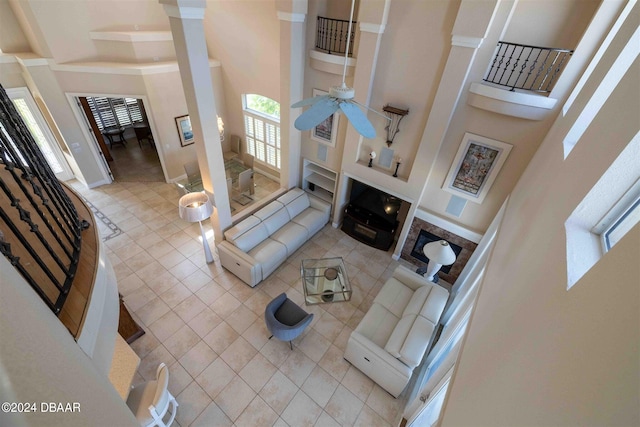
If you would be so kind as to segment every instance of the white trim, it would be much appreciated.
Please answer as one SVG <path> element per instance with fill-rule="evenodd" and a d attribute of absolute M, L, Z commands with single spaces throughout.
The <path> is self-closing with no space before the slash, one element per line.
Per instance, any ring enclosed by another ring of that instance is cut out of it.
<path fill-rule="evenodd" d="M 370 23 L 363 22 L 359 23 L 359 28 L 361 32 L 366 32 L 380 34 L 384 33 L 385 29 L 386 26 L 381 24 L 376 24 Z"/>
<path fill-rule="evenodd" d="M 451 44 L 454 46 L 472 48 L 476 49 L 480 47 L 484 39 L 477 37 L 470 37 L 457 35 L 453 34 Z"/>
<path fill-rule="evenodd" d="M 563 116 L 567 114 L 573 103 L 581 91 L 597 65 L 598 65 L 605 52 L 609 47 L 614 38 L 629 15 L 637 0 L 629 0 L 624 8 L 607 34 L 605 38 L 600 44 L 598 49 L 569 96 L 562 108 L 562 112 Z"/>
<path fill-rule="evenodd" d="M 475 243 L 479 243 L 483 235 L 451 222 L 445 219 L 418 208 L 415 212 L 414 218 L 415 217 L 428 222 L 436 226 L 446 230 Z"/>
<path fill-rule="evenodd" d="M 41 66 L 49 64 L 49 59 L 41 57 L 29 52 L 11 53 L 13 54 L 0 53 L 0 64 L 4 64 L 19 63 L 26 66 Z"/>
<path fill-rule="evenodd" d="M 51 129 L 50 125 L 44 117 L 30 91 L 27 87 L 6 88 L 6 93 L 13 102 L 16 99 L 23 99 L 42 133 L 52 153 L 59 165 L 64 170 L 54 174 L 60 181 L 66 181 L 74 178 L 74 174 L 63 152 L 61 145 L 67 143 L 64 141 L 58 141 Z"/>
<path fill-rule="evenodd" d="M 564 157 L 566 159 L 571 151 L 581 138 L 588 127 L 620 82 L 636 59 L 640 54 L 640 28 L 636 28 L 635 31 L 610 67 L 606 74 L 602 79 L 582 110 L 577 117 L 563 141 Z"/>
<path fill-rule="evenodd" d="M 161 74 L 180 71 L 176 61 L 152 63 L 133 64 L 129 63 L 107 62 L 94 62 L 76 63 L 58 64 L 51 60 L 47 60 L 52 71 L 86 73 L 124 75 L 134 75 L 138 76 L 147 75 Z M 209 59 L 209 64 L 210 68 L 220 67 L 221 63 L 215 59 Z"/>
<path fill-rule="evenodd" d="M 469 91 L 476 94 L 501 101 L 532 107 L 550 110 L 555 106 L 557 100 L 543 96 L 523 93 L 513 92 L 505 89 L 497 88 L 475 82 L 471 84 Z"/>
<path fill-rule="evenodd" d="M 344 65 L 345 60 L 344 56 L 340 55 L 333 55 L 321 52 L 314 50 L 309 50 L 309 56 L 313 59 L 328 63 L 339 65 Z M 357 59 L 350 57 L 347 60 L 347 66 L 351 67 L 355 67 L 356 63 L 357 63 Z"/>
<path fill-rule="evenodd" d="M 101 186 L 111 184 L 113 181 L 110 179 L 105 179 L 98 181 L 94 182 L 91 184 L 90 185 L 85 182 L 84 184 L 90 189 L 96 188 Z"/>
<path fill-rule="evenodd" d="M 163 4 L 164 9 L 167 16 L 175 18 L 184 19 L 196 19 L 203 20 L 205 13 L 205 7 L 190 7 L 171 5 L 167 4 Z"/>
<path fill-rule="evenodd" d="M 171 31 L 90 31 L 90 38 L 93 40 L 113 41 L 126 42 L 148 42 L 171 41 L 173 40 Z"/>
<path fill-rule="evenodd" d="M 278 11 L 277 14 L 278 19 L 282 21 L 286 21 L 290 22 L 301 23 L 305 22 L 306 16 L 305 14 L 299 13 L 294 13 L 284 12 Z"/>

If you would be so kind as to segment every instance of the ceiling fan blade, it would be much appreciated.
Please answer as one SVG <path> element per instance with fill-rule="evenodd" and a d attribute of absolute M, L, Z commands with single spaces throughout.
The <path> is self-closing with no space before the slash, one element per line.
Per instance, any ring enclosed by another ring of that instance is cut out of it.
<path fill-rule="evenodd" d="M 298 108 L 306 106 L 313 105 L 321 100 L 329 98 L 329 95 L 320 95 L 322 96 L 317 96 L 299 101 L 291 105 L 292 108 Z"/>
<path fill-rule="evenodd" d="M 350 102 L 340 102 L 340 108 L 345 115 L 351 123 L 354 128 L 363 136 L 370 139 L 375 138 L 376 134 L 375 130 L 370 122 L 364 113 L 354 104 Z"/>
<path fill-rule="evenodd" d="M 299 130 L 308 130 L 313 128 L 322 122 L 338 110 L 339 107 L 337 101 L 328 97 L 317 102 L 299 116 L 294 123 L 295 128 Z"/>

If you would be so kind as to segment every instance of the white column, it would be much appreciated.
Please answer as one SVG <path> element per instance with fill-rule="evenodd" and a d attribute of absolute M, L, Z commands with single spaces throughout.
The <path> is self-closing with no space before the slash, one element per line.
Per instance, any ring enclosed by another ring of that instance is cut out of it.
<path fill-rule="evenodd" d="M 217 243 L 223 239 L 222 231 L 232 224 L 220 135 L 217 126 L 217 114 L 203 22 L 206 0 L 160 0 L 169 18 L 180 73 L 192 126 L 199 165 L 205 190 L 212 199 L 216 208 L 211 218 Z"/>
<path fill-rule="evenodd" d="M 301 132 L 295 129 L 293 119 L 299 115 L 300 109 L 293 109 L 289 106 L 303 98 L 303 90 L 306 48 L 305 43 L 307 4 L 307 0 L 292 0 L 277 2 L 278 16 L 280 23 L 280 74 L 281 78 L 280 95 L 281 114 L 280 119 L 281 145 L 281 161 L 280 184 L 288 189 L 299 185 L 300 175 Z"/>

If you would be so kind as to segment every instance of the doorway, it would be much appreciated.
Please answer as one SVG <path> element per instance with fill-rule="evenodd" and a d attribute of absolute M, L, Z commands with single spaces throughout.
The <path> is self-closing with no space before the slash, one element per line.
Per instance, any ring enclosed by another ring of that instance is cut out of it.
<path fill-rule="evenodd" d="M 151 130 L 142 99 L 126 97 L 121 98 L 100 96 L 79 96 L 78 101 L 91 128 L 114 181 L 119 182 L 165 182 L 165 177 L 154 137 Z"/>

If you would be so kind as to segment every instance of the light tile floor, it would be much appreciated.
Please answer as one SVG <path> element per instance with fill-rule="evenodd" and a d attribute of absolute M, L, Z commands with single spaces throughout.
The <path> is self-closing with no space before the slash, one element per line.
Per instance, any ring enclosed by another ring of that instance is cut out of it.
<path fill-rule="evenodd" d="M 221 267 L 218 258 L 211 265 L 205 262 L 198 225 L 182 221 L 177 214 L 178 192 L 173 185 L 158 182 L 116 183 L 89 191 L 77 182 L 71 184 L 125 232 L 105 243 L 117 277 L 119 290 L 134 318 L 147 332 L 131 345 L 142 360 L 135 382 L 152 379 L 158 364 L 162 361 L 169 366 L 170 376 L 169 390 L 177 399 L 179 405 L 176 426 L 397 426 L 405 403 L 402 398 L 395 399 L 343 359 L 343 352 L 350 333 L 363 317 L 383 283 L 398 264 L 389 254 L 359 243 L 339 230 L 327 225 L 266 280 L 252 289 Z M 353 288 L 353 297 L 351 302 L 304 306 L 299 270 L 301 259 L 343 256 Z M 270 339 L 263 318 L 265 304 L 282 292 L 315 315 L 312 325 L 295 341 L 292 352 L 286 342 Z M 212 236 L 210 223 L 205 225 Z"/>

